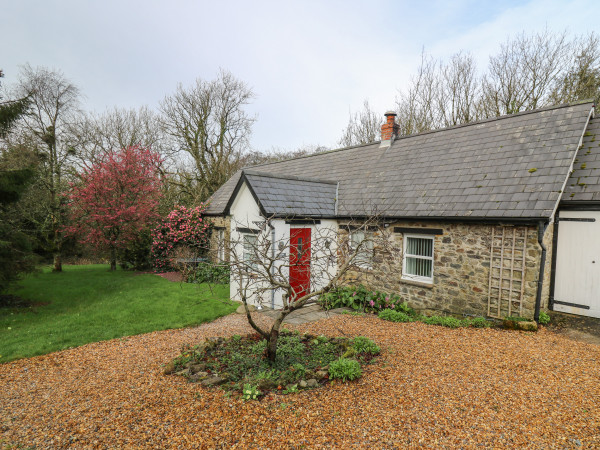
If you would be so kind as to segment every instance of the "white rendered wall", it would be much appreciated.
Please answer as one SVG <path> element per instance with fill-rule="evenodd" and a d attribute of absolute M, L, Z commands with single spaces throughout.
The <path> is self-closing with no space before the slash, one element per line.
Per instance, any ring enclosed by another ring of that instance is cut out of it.
<path fill-rule="evenodd" d="M 279 258 L 278 266 L 289 264 L 289 250 L 290 228 L 311 228 L 311 291 L 321 288 L 334 276 L 337 270 L 337 264 L 335 260 L 337 253 L 337 239 L 338 225 L 336 220 L 321 220 L 321 224 L 309 225 L 294 225 L 286 224 L 284 219 L 271 219 L 272 228 L 267 226 L 259 239 L 266 239 L 271 240 L 274 232 L 275 238 L 275 251 Z M 231 220 L 231 242 L 238 245 L 232 245 L 232 252 L 236 252 L 238 258 L 242 259 L 243 249 L 241 243 L 242 237 L 236 228 L 260 229 L 266 218 L 261 215 L 259 207 L 245 183 L 240 189 L 230 208 Z M 283 308 L 283 292 L 281 288 L 264 292 L 259 298 L 248 301 L 256 306 Z M 230 282 L 230 296 L 232 300 L 241 301 L 239 294 L 239 280 L 233 275 Z M 287 267 L 282 267 L 281 273 L 287 278 L 288 274 Z M 325 239 L 330 240 L 330 248 L 325 248 L 324 243 Z M 279 250 L 281 241 L 284 250 Z"/>

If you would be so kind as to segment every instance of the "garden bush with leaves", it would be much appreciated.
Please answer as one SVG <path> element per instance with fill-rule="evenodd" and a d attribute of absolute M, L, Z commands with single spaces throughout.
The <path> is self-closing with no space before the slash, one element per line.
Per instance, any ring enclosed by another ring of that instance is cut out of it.
<path fill-rule="evenodd" d="M 388 309 L 392 310 L 401 311 L 409 314 L 415 312 L 396 294 L 390 294 L 379 291 L 371 291 L 361 284 L 357 286 L 350 286 L 340 287 L 335 290 L 321 296 L 320 303 L 326 309 L 332 309 L 344 307 L 348 307 L 358 311 L 377 312 Z"/>
<path fill-rule="evenodd" d="M 224 264 L 214 264 L 206 262 L 200 262 L 194 270 L 189 271 L 186 281 L 190 283 L 205 283 L 228 284 L 230 280 L 230 269 L 228 265 Z"/>
<path fill-rule="evenodd" d="M 176 264 L 175 257 L 177 250 L 185 249 L 194 256 L 198 256 L 205 253 L 208 245 L 209 223 L 204 219 L 203 214 L 206 208 L 206 204 L 202 204 L 194 208 L 187 208 L 184 206 L 178 206 L 168 214 L 161 224 L 152 231 L 152 241 L 151 254 L 156 271 L 164 271 L 173 270 Z"/>

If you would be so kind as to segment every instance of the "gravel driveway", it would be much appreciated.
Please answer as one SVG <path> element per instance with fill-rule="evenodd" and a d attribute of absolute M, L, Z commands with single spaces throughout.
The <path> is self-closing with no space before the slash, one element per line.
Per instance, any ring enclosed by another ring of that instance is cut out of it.
<path fill-rule="evenodd" d="M 274 395 L 257 402 L 244 402 L 219 390 L 205 390 L 178 377 L 162 375 L 161 366 L 177 355 L 182 344 L 197 342 L 205 336 L 240 334 L 250 330 L 242 315 L 231 315 L 196 328 L 164 331 L 87 345 L 75 349 L 0 365 L 0 443 L 41 448 L 305 448 L 327 447 L 346 448 L 404 448 L 408 447 L 451 448 L 493 447 L 498 448 L 580 448 L 600 446 L 600 346 L 573 341 L 544 329 L 535 334 L 491 329 L 450 329 L 417 323 L 395 324 L 372 317 L 337 316 L 295 328 L 315 333 L 368 335 L 383 347 L 379 362 L 367 368 L 361 380 L 287 396 Z"/>

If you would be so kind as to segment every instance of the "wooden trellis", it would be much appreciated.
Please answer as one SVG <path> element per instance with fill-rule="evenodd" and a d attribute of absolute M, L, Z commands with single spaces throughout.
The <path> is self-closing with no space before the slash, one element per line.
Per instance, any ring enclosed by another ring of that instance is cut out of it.
<path fill-rule="evenodd" d="M 491 237 L 489 282 L 488 299 L 488 316 L 501 319 L 508 316 L 517 315 L 521 316 L 524 287 L 525 283 L 527 231 L 527 227 L 493 226 Z"/>

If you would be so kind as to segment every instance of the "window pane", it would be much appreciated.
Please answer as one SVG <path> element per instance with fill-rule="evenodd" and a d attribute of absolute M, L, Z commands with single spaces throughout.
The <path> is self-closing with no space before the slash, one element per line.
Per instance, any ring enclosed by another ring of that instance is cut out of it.
<path fill-rule="evenodd" d="M 433 239 L 425 238 L 421 238 L 407 237 L 406 253 L 410 255 L 424 256 L 431 257 L 433 256 L 432 252 L 433 248 Z"/>
<path fill-rule="evenodd" d="M 246 234 L 243 238 L 244 247 L 243 252 L 243 258 L 245 263 L 248 263 L 251 268 L 256 268 L 257 266 L 255 259 L 256 258 L 255 251 L 256 244 L 257 240 L 257 236 L 255 235 Z"/>
<path fill-rule="evenodd" d="M 431 278 L 432 276 L 432 260 L 424 259 L 414 257 L 410 257 L 406 256 L 406 262 L 405 273 L 409 275 L 420 276 L 420 277 Z"/>

